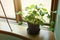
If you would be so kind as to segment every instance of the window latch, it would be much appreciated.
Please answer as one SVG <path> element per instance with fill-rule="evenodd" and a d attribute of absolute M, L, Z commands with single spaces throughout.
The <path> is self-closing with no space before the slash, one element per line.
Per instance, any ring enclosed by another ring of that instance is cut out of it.
<path fill-rule="evenodd" d="M 51 12 L 56 14 L 58 12 L 56 11 L 51 11 Z"/>

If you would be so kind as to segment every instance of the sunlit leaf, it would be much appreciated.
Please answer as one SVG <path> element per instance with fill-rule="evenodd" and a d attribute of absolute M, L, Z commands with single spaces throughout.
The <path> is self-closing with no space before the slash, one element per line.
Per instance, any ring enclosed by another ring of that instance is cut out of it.
<path fill-rule="evenodd" d="M 35 5 L 33 4 L 28 7 L 31 8 L 31 9 L 35 7 Z"/>
<path fill-rule="evenodd" d="M 42 10 L 46 12 L 48 10 L 46 8 L 42 8 Z"/>

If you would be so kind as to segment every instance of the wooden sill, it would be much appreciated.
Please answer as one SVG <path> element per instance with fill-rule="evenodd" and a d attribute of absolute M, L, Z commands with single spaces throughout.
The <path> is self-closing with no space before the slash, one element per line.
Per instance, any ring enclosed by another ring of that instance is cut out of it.
<path fill-rule="evenodd" d="M 17 19 L 12 18 L 8 18 L 8 16 L 7 19 L 15 20 Z M 6 17 L 0 16 L 0 18 L 4 18 L 5 20 Z"/>

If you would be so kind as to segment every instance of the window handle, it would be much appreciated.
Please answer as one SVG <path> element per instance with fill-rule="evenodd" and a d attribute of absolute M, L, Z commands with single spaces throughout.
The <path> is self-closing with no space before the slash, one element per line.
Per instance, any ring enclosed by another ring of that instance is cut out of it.
<path fill-rule="evenodd" d="M 56 11 L 51 11 L 51 12 L 56 14 L 58 12 Z"/>

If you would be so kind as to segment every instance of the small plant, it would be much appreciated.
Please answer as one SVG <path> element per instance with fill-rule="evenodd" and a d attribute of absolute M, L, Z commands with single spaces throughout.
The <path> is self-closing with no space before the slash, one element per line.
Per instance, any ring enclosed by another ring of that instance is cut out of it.
<path fill-rule="evenodd" d="M 54 32 L 54 27 L 53 29 L 54 23 L 52 20 L 49 25 L 51 26 L 47 29 L 49 30 L 53 32 Z"/>
<path fill-rule="evenodd" d="M 42 4 L 38 5 L 33 5 L 35 4 L 31 5 L 25 8 L 25 10 L 26 13 L 19 11 L 21 12 L 17 13 L 20 14 L 21 14 L 23 18 L 24 21 L 34 24 L 38 24 L 43 25 L 45 20 L 44 21 L 43 16 L 47 14 L 48 15 L 49 15 L 47 9 L 45 8 L 43 8 Z M 24 16 L 24 14 L 28 13 L 27 14 L 27 15 Z"/>
<path fill-rule="evenodd" d="M 33 4 L 25 8 L 25 11 L 23 12 L 21 11 L 17 13 L 20 14 L 22 16 L 22 20 L 28 23 L 40 25 L 43 25 L 45 21 L 43 17 L 45 16 L 43 15 L 47 15 L 47 19 L 48 17 L 50 20 L 50 15 L 47 10 L 48 9 L 44 8 L 42 4 L 36 5 Z M 52 28 L 52 24 L 50 23 L 51 28 Z M 23 21 L 18 22 L 21 23 Z M 49 30 L 50 30 L 50 29 L 49 28 Z"/>

